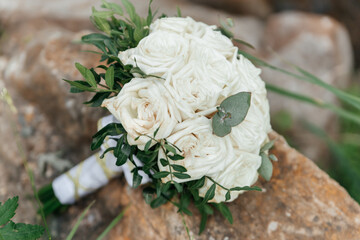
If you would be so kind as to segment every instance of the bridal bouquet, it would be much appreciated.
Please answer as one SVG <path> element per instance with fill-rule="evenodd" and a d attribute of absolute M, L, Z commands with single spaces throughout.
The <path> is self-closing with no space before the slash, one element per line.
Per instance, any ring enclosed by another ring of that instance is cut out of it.
<path fill-rule="evenodd" d="M 93 137 L 91 149 L 100 151 L 58 178 L 49 186 L 40 191 L 40 197 L 45 203 L 45 212 L 50 212 L 66 204 L 71 204 L 78 198 L 91 192 L 105 184 L 111 178 L 123 172 L 129 184 L 135 188 L 142 184 L 148 183 L 143 189 L 144 200 L 155 208 L 170 201 L 178 207 L 180 213 L 192 215 L 188 207 L 192 199 L 202 216 L 201 231 L 205 226 L 207 216 L 213 213 L 212 207 L 216 208 L 232 223 L 232 216 L 224 202 L 231 202 L 246 190 L 262 190 L 252 185 L 257 181 L 259 173 L 268 181 L 272 174 L 271 160 L 276 158 L 267 154 L 272 145 L 267 136 L 271 129 L 269 115 L 269 107 L 265 86 L 259 75 L 261 71 L 238 51 L 226 29 L 222 27 L 210 26 L 187 17 L 168 17 L 164 15 L 155 20 L 150 5 L 147 18 L 142 18 L 136 14 L 134 7 L 129 1 L 123 0 L 123 6 L 103 1 L 104 12 L 93 9 L 92 21 L 102 33 L 93 33 L 83 37 L 81 41 L 95 46 L 100 50 L 102 65 L 89 69 L 78 63 L 75 64 L 85 80 L 67 81 L 71 86 L 71 92 L 77 93 L 86 91 L 95 93 L 94 97 L 86 103 L 93 107 L 106 107 L 112 115 L 99 120 L 99 130 Z M 124 11 L 129 16 L 124 18 Z"/>

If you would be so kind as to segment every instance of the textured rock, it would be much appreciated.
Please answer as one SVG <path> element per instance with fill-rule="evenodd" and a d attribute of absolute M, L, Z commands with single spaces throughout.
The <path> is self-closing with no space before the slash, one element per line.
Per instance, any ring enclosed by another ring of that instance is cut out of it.
<path fill-rule="evenodd" d="M 311 73 L 319 77 L 327 83 L 342 88 L 350 85 L 350 74 L 352 70 L 352 50 L 350 40 L 346 29 L 334 19 L 325 16 L 293 12 L 288 12 L 274 15 L 267 21 L 262 46 L 260 53 L 267 61 L 276 66 L 282 67 L 291 71 L 295 71 L 290 63 L 297 65 Z M 299 148 L 309 157 L 315 160 L 320 159 L 324 150 L 324 144 L 319 140 L 314 140 L 314 136 L 302 127 L 299 123 L 300 120 L 305 120 L 325 129 L 334 136 L 336 136 L 337 128 L 336 118 L 334 114 L 327 110 L 322 110 L 318 108 L 292 100 L 277 95 L 269 93 L 272 115 L 282 110 L 288 111 L 293 117 L 294 121 L 293 128 L 294 138 Z M 337 104 L 336 98 L 333 94 L 314 85 L 303 81 L 291 79 L 289 76 L 270 70 L 264 70 L 263 75 L 263 79 L 268 82 L 292 91 L 296 92 L 332 103 Z"/>
<path fill-rule="evenodd" d="M 274 166 L 274 175 L 270 182 L 259 181 L 255 184 L 263 188 L 263 192 L 248 192 L 242 195 L 232 203 L 228 204 L 234 218 L 233 225 L 229 224 L 218 214 L 210 218 L 206 229 L 202 235 L 198 236 L 199 214 L 192 217 L 185 216 L 186 223 L 195 239 L 334 239 L 343 239 L 352 240 L 359 239 L 360 233 L 360 206 L 352 200 L 345 190 L 332 180 L 311 161 L 287 145 L 283 138 L 275 133 L 271 133 L 271 139 L 277 139 L 273 153 L 280 159 Z M 122 181 L 113 181 L 110 185 L 99 192 L 98 198 L 102 205 L 109 209 L 118 209 L 131 204 L 121 222 L 111 231 L 109 239 L 186 239 L 186 232 L 182 223 L 182 219 L 171 203 L 154 210 L 147 206 L 142 197 L 141 190 L 132 190 Z"/>

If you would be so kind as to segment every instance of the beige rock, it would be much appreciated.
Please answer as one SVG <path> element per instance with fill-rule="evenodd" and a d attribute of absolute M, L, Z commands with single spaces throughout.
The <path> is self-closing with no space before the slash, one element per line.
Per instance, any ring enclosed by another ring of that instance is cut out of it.
<path fill-rule="evenodd" d="M 297 65 L 320 78 L 326 82 L 337 87 L 343 88 L 350 85 L 350 76 L 352 69 L 352 50 L 348 33 L 344 27 L 335 20 L 326 16 L 309 14 L 294 12 L 285 13 L 273 15 L 266 24 L 262 46 L 260 53 L 267 61 L 274 65 L 294 72 L 294 69 L 291 64 Z M 294 117 L 294 139 L 302 152 L 314 160 L 320 159 L 324 150 L 324 144 L 319 140 L 314 139 L 314 135 L 305 130 L 298 121 L 305 120 L 327 130 L 332 136 L 336 136 L 337 128 L 336 115 L 327 110 L 322 110 L 304 103 L 279 96 L 269 92 L 269 96 L 271 107 L 271 111 L 273 115 L 282 110 L 288 111 Z M 289 90 L 313 97 L 314 98 L 336 104 L 338 103 L 336 97 L 332 94 L 312 84 L 302 81 L 293 79 L 286 75 L 271 70 L 265 69 L 262 75 L 265 81 Z"/>
<path fill-rule="evenodd" d="M 262 186 L 263 192 L 248 192 L 242 195 L 232 203 L 228 204 L 234 218 L 234 223 L 231 225 L 218 214 L 210 218 L 206 229 L 202 235 L 198 236 L 199 214 L 194 210 L 195 215 L 191 217 L 186 216 L 185 220 L 194 239 L 314 239 L 318 240 L 325 239 L 340 239 L 355 240 L 360 238 L 360 207 L 346 192 L 339 184 L 332 180 L 310 160 L 288 146 L 284 139 L 275 133 L 271 133 L 271 139 L 277 139 L 273 152 L 280 160 L 274 164 L 274 175 L 270 182 L 258 181 L 255 185 Z M 141 190 L 131 190 L 124 181 L 113 181 L 110 185 L 100 191 L 97 197 L 99 206 L 104 206 L 109 209 L 121 209 L 129 205 L 124 217 L 118 225 L 110 232 L 109 240 L 128 239 L 187 239 L 186 231 L 182 223 L 181 215 L 176 212 L 176 208 L 169 204 L 153 210 L 143 200 Z"/>

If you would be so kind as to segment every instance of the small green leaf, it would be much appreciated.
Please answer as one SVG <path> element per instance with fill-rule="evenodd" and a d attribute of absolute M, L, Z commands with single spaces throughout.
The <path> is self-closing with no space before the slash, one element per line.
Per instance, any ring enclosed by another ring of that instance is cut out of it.
<path fill-rule="evenodd" d="M 228 126 L 232 127 L 236 126 L 242 122 L 245 118 L 247 114 L 250 107 L 251 97 L 251 93 L 249 92 L 240 92 L 227 98 L 223 101 L 220 105 L 221 108 L 225 109 L 226 114 L 230 115 L 229 116 L 224 118 L 224 123 Z"/>
<path fill-rule="evenodd" d="M 269 158 L 273 161 L 278 161 L 278 159 L 275 155 L 271 154 L 270 153 Z"/>
<path fill-rule="evenodd" d="M 233 224 L 233 217 L 228 207 L 223 203 L 218 203 L 220 204 L 213 204 L 219 211 L 229 222 L 229 223 Z"/>
<path fill-rule="evenodd" d="M 154 132 L 153 135 L 154 139 L 155 138 L 160 128 L 159 126 Z"/>
<path fill-rule="evenodd" d="M 99 92 L 95 94 L 92 99 L 86 102 L 84 102 L 84 104 L 88 104 L 92 107 L 100 107 L 103 101 L 110 96 L 111 93 L 109 92 Z"/>
<path fill-rule="evenodd" d="M 145 144 L 144 151 L 147 152 L 148 151 L 151 145 L 152 141 L 151 139 Z"/>
<path fill-rule="evenodd" d="M 186 168 L 180 165 L 173 164 L 173 165 L 170 166 L 176 171 L 179 172 L 185 172 L 188 170 Z"/>
<path fill-rule="evenodd" d="M 231 199 L 231 195 L 230 191 L 227 191 L 226 195 L 225 196 L 225 201 L 227 201 Z"/>
<path fill-rule="evenodd" d="M 128 156 L 127 156 L 121 152 L 120 152 L 118 156 L 117 157 L 116 164 L 117 166 L 121 166 L 121 165 L 125 164 L 128 158 Z"/>
<path fill-rule="evenodd" d="M 169 158 L 174 161 L 180 160 L 184 159 L 184 157 L 178 154 L 174 154 L 176 155 L 168 155 Z"/>
<path fill-rule="evenodd" d="M 206 193 L 203 199 L 202 204 L 204 204 L 208 202 L 209 200 L 213 199 L 215 195 L 216 185 L 215 183 L 211 185 L 211 186 Z"/>
<path fill-rule="evenodd" d="M 113 12 L 119 15 L 120 16 L 124 15 L 123 14 L 123 9 L 118 4 L 106 2 L 105 0 L 102 0 L 103 5 L 101 6 L 104 8 L 110 9 L 114 11 Z"/>
<path fill-rule="evenodd" d="M 108 148 L 104 151 L 100 157 L 100 159 L 103 159 L 106 154 L 107 153 L 111 151 L 114 151 L 115 149 L 115 147 L 112 147 Z"/>
<path fill-rule="evenodd" d="M 234 187 L 229 190 L 232 191 L 253 191 L 251 190 L 258 191 L 262 191 L 262 189 L 260 187 L 256 186 L 251 187 L 249 186 L 245 186 L 243 187 Z"/>
<path fill-rule="evenodd" d="M 15 212 L 18 206 L 18 201 L 19 197 L 17 196 L 7 200 L 2 206 L 0 202 L 0 226 L 5 224 L 8 223 L 15 214 Z"/>
<path fill-rule="evenodd" d="M 94 92 L 96 91 L 94 88 L 87 84 L 87 82 L 83 81 L 72 81 L 64 79 L 62 79 L 71 85 L 73 89 L 74 88 L 75 88 L 81 91 L 85 91 Z M 86 84 L 86 85 L 84 84 L 85 82 Z M 70 90 L 73 91 L 75 90 Z"/>
<path fill-rule="evenodd" d="M 175 7 L 177 8 L 177 17 L 182 17 L 181 8 L 180 10 L 179 6 Z"/>
<path fill-rule="evenodd" d="M 269 181 L 271 178 L 273 171 L 273 166 L 268 156 L 264 153 L 262 155 L 261 153 L 262 162 L 260 168 L 258 170 L 259 174 L 267 181 Z"/>
<path fill-rule="evenodd" d="M 191 176 L 187 174 L 183 173 L 175 172 L 173 174 L 176 178 L 183 179 L 191 178 Z"/>
<path fill-rule="evenodd" d="M 112 90 L 114 85 L 114 68 L 115 67 L 111 66 L 107 69 L 105 76 L 105 81 L 108 87 Z"/>
<path fill-rule="evenodd" d="M 75 65 L 78 70 L 87 82 L 94 88 L 96 88 L 97 84 L 97 83 L 93 74 L 91 71 L 79 63 L 75 63 Z"/>
<path fill-rule="evenodd" d="M 166 171 L 160 171 L 162 172 L 158 172 L 154 174 L 153 175 L 154 178 L 158 179 L 166 177 L 171 173 Z"/>
<path fill-rule="evenodd" d="M 174 181 L 174 185 L 178 192 L 180 193 L 184 190 L 183 189 L 182 185 Z"/>
<path fill-rule="evenodd" d="M 160 161 L 161 165 L 165 167 L 166 166 L 169 164 L 167 160 L 163 158 L 161 158 Z"/>
<path fill-rule="evenodd" d="M 217 114 L 215 114 L 212 119 L 212 124 L 213 132 L 216 136 L 223 137 L 230 133 L 231 131 L 231 127 L 224 124 L 224 123 L 221 119 L 221 117 Z"/>
<path fill-rule="evenodd" d="M 268 142 L 263 146 L 261 147 L 260 152 L 264 152 L 270 149 L 274 146 L 275 140 L 272 140 Z"/>
<path fill-rule="evenodd" d="M 205 182 L 205 177 L 203 177 L 198 180 L 196 180 L 195 184 L 194 184 L 190 186 L 189 185 L 189 189 L 198 189 L 204 186 Z"/>
<path fill-rule="evenodd" d="M 42 226 L 26 224 L 22 223 L 15 224 L 14 222 L 10 221 L 9 223 L 2 228 L 0 228 L 0 239 L 7 240 L 33 240 L 38 239 L 42 236 L 44 232 L 44 228 Z"/>
<path fill-rule="evenodd" d="M 201 213 L 201 220 L 199 230 L 199 236 L 205 229 L 207 221 L 207 216 L 209 216 L 205 213 Z"/>
<path fill-rule="evenodd" d="M 141 184 L 141 182 L 143 177 L 139 174 L 137 170 L 135 169 L 133 172 L 133 186 L 131 187 L 136 188 Z"/>
<path fill-rule="evenodd" d="M 165 149 L 174 154 L 176 154 L 176 149 L 168 144 L 164 144 Z"/>

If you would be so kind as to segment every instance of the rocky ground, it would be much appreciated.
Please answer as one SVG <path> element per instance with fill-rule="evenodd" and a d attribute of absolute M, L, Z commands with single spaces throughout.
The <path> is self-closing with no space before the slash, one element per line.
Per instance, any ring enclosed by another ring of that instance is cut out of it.
<path fill-rule="evenodd" d="M 14 195 L 20 195 L 20 206 L 15 220 L 31 223 L 39 222 L 28 176 L 23 166 L 24 159 L 19 151 L 18 139 L 31 168 L 34 172 L 37 186 L 47 183 L 60 173 L 69 164 L 75 164 L 90 155 L 89 145 L 98 118 L 107 113 L 81 105 L 90 96 L 68 93 L 69 88 L 61 79 L 76 79 L 80 77 L 73 66 L 76 61 L 88 67 L 97 65 L 98 56 L 82 51 L 91 49 L 75 42 L 88 31 L 94 31 L 88 18 L 91 13 L 90 6 L 99 5 L 99 1 L 65 1 L 55 0 L 50 3 L 41 0 L 27 1 L 15 0 L 0 3 L 0 24 L 2 33 L 0 47 L 0 88 L 5 87 L 13 98 L 17 113 L 12 113 L 7 104 L 0 103 L 0 202 Z M 358 239 L 360 235 L 360 207 L 346 192 L 308 159 L 288 146 L 276 133 L 271 136 L 278 139 L 274 153 L 279 157 L 279 163 L 275 165 L 275 177 L 268 183 L 258 182 L 265 191 L 261 193 L 246 193 L 230 205 L 235 220 L 233 225 L 229 225 L 218 215 L 210 219 L 208 229 L 201 237 L 197 236 L 199 216 L 185 219 L 196 239 Z M 291 12 L 273 15 L 265 19 L 232 15 L 182 0 L 172 1 L 158 0 L 153 3 L 167 14 L 174 15 L 177 5 L 181 7 L 183 13 L 210 24 L 217 24 L 220 17 L 231 17 L 235 23 L 234 31 L 236 36 L 253 44 L 258 50 L 253 53 L 277 65 L 289 67 L 283 60 L 288 60 L 316 74 L 329 83 L 343 87 L 349 84 L 349 76 L 352 70 L 352 53 L 348 31 L 334 19 L 325 16 Z M 186 234 L 180 217 L 170 205 L 152 211 L 141 199 L 141 190 L 131 190 L 122 179 L 116 179 L 108 186 L 72 207 L 64 215 L 51 217 L 48 224 L 55 239 L 63 239 L 72 227 L 78 215 L 92 199 L 98 200 L 81 226 L 76 239 L 94 239 L 126 205 L 132 203 L 121 223 L 110 234 L 108 239 L 184 239 Z M 302 152 L 314 159 L 325 158 L 324 147 L 311 136 L 307 135 L 297 122 L 306 119 L 336 135 L 336 119 L 332 114 L 304 105 L 287 101 L 270 93 L 272 115 L 285 111 L 292 113 L 294 123 L 291 131 L 298 136 L 298 145 Z M 336 103 L 335 98 L 321 90 L 264 70 L 264 80 Z M 141 13 L 145 14 L 147 5 L 141 0 L 134 1 Z"/>

